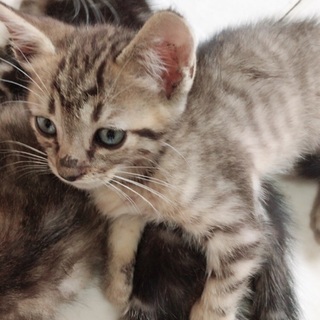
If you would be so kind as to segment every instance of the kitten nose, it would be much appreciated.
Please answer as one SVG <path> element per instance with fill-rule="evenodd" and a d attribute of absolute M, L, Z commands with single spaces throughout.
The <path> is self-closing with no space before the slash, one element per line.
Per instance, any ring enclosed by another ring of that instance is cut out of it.
<path fill-rule="evenodd" d="M 60 176 L 63 179 L 70 182 L 73 182 L 79 179 L 86 174 L 87 166 L 87 164 L 83 161 L 80 162 L 79 159 L 73 157 L 69 155 L 66 155 L 58 161 L 57 165 L 57 169 Z"/>

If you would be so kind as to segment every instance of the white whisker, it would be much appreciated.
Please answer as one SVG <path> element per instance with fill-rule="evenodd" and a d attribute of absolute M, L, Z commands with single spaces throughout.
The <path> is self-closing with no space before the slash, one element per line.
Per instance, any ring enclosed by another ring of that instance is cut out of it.
<path fill-rule="evenodd" d="M 155 168 L 160 171 L 165 175 L 170 175 L 170 173 L 165 169 L 160 166 L 160 164 L 153 160 L 146 157 L 141 156 L 139 156 L 143 159 L 151 163 L 152 165 L 153 163 L 153 171 Z"/>
<path fill-rule="evenodd" d="M 110 4 L 110 2 L 106 0 L 102 0 L 103 3 L 108 7 L 115 19 L 115 21 L 118 25 L 121 21 L 120 20 L 120 18 L 117 12 L 114 7 Z"/>
<path fill-rule="evenodd" d="M 115 89 L 119 79 L 122 73 L 125 69 L 131 60 L 132 58 L 131 56 L 130 58 L 126 60 L 126 61 L 122 67 L 119 71 L 110 88 L 109 93 L 107 98 L 110 100 L 112 100 L 112 98 L 116 97 L 116 95 L 110 96 L 110 92 L 112 94 L 114 90 Z M 128 87 L 132 87 L 130 86 L 132 85 L 128 86 Z M 124 90 L 120 91 L 123 92 L 123 91 Z M 129 88 L 125 88 L 127 89 Z"/>
<path fill-rule="evenodd" d="M 121 94 L 129 89 L 133 86 L 133 83 L 132 83 L 126 87 L 122 88 L 120 91 L 116 92 L 116 94 L 110 96 L 109 94 L 108 99 L 112 100 L 119 96 Z M 112 87 L 110 91 L 111 92 L 112 92 L 111 90 L 115 89 Z"/>
<path fill-rule="evenodd" d="M 135 173 L 123 171 L 116 171 L 119 173 L 124 174 L 135 177 L 141 180 L 149 182 L 156 184 L 173 189 L 177 189 L 178 191 L 178 188 L 173 185 L 172 185 L 165 181 L 157 178 L 146 176 L 142 174 Z"/>
<path fill-rule="evenodd" d="M 1 78 L 0 77 L 0 81 L 7 83 L 13 84 L 20 87 L 25 89 L 30 92 L 34 94 L 42 100 L 44 98 L 42 97 L 34 91 L 27 87 L 21 84 L 14 81 L 8 80 Z"/>
<path fill-rule="evenodd" d="M 25 55 L 20 48 L 15 47 L 15 49 L 17 49 L 23 57 L 24 59 L 28 64 L 28 65 L 33 71 L 40 82 L 40 83 L 49 95 L 49 92 L 47 88 L 41 78 L 35 70 L 33 66 Z M 37 96 L 41 99 L 42 99 L 39 95 Z"/>
<path fill-rule="evenodd" d="M 52 173 L 48 170 L 42 170 L 36 169 L 34 170 L 30 170 L 18 176 L 17 175 L 17 179 L 20 179 L 24 177 L 32 174 L 33 176 L 36 172 L 37 175 L 49 175 Z"/>
<path fill-rule="evenodd" d="M 79 0 L 73 0 L 75 10 L 73 18 L 74 19 L 79 15 L 81 7 Z"/>
<path fill-rule="evenodd" d="M 105 22 L 103 15 L 102 15 L 100 10 L 98 9 L 96 4 L 91 0 L 87 0 L 89 4 L 93 11 L 96 21 L 101 23 Z"/>
<path fill-rule="evenodd" d="M 137 206 L 131 197 L 124 192 L 120 189 L 115 186 L 109 182 L 103 182 L 105 186 L 113 189 L 119 196 L 119 197 L 125 199 L 123 200 L 127 200 L 137 213 L 139 214 L 140 212 Z"/>
<path fill-rule="evenodd" d="M 12 104 L 16 104 L 20 103 L 23 104 L 27 104 L 39 106 L 43 106 L 43 105 L 39 103 L 31 102 L 24 100 L 7 100 L 5 101 L 0 103 L 0 105 Z"/>
<path fill-rule="evenodd" d="M 150 206 L 156 213 L 160 214 L 160 212 L 153 206 L 154 205 L 143 196 L 137 192 L 133 189 L 126 185 L 116 180 L 112 180 L 113 183 L 115 183 L 132 192 L 138 196 Z M 114 177 L 117 178 L 119 177 Z"/>
<path fill-rule="evenodd" d="M 26 172 L 26 171 L 36 173 L 41 172 L 45 172 L 50 173 L 49 169 L 47 167 L 35 165 L 30 165 L 26 166 L 15 168 L 15 173 L 19 173 Z M 31 170 L 32 169 L 34 170 Z"/>
<path fill-rule="evenodd" d="M 17 150 L 11 150 L 9 149 L 5 150 L 1 150 L 0 148 L 0 154 L 6 154 L 6 156 L 2 159 L 9 157 L 13 155 L 18 155 L 19 157 L 24 158 L 35 160 L 41 160 L 42 163 L 47 163 L 47 159 L 41 156 L 33 154 L 28 152 Z"/>
<path fill-rule="evenodd" d="M 6 165 L 1 167 L 2 169 L 7 167 L 10 166 L 15 166 L 19 164 L 22 164 L 26 166 L 27 168 L 27 165 L 25 164 L 32 165 L 37 165 L 45 167 L 48 167 L 47 163 L 31 160 L 19 160 L 21 161 L 17 161 L 6 164 Z"/>
<path fill-rule="evenodd" d="M 118 179 L 125 182 L 129 183 L 147 191 L 155 195 L 164 201 L 173 205 L 176 205 L 176 203 L 169 199 L 159 192 L 147 186 L 135 181 L 128 179 L 125 178 L 120 176 L 114 176 Z"/>
<path fill-rule="evenodd" d="M 13 67 L 24 75 L 36 85 L 41 91 L 42 92 L 44 93 L 43 89 L 42 89 L 38 83 L 23 70 L 9 61 L 0 57 L 0 61 L 2 61 Z"/>
<path fill-rule="evenodd" d="M 44 156 L 46 159 L 47 154 L 46 153 L 35 148 L 21 142 L 12 140 L 7 140 L 5 141 L 1 141 L 0 144 L 3 143 L 9 143 L 16 144 L 20 146 L 24 147 L 33 151 L 39 154 Z"/>
<path fill-rule="evenodd" d="M 84 8 L 86 16 L 86 23 L 89 24 L 90 22 L 90 17 L 88 8 L 85 0 L 80 0 L 81 3 L 83 8 Z"/>

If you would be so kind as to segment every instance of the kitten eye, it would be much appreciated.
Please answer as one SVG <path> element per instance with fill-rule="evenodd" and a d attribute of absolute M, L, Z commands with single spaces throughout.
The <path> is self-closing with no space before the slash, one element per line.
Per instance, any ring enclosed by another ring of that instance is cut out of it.
<path fill-rule="evenodd" d="M 50 120 L 44 117 L 39 117 L 41 116 L 37 117 L 36 118 L 36 124 L 38 129 L 43 133 L 50 136 L 54 136 L 56 133 L 56 128 L 53 122 Z"/>
<path fill-rule="evenodd" d="M 122 130 L 104 128 L 103 129 L 99 129 L 96 133 L 96 140 L 105 147 L 113 148 L 118 147 L 120 147 L 123 143 L 126 137 L 126 132 Z"/>

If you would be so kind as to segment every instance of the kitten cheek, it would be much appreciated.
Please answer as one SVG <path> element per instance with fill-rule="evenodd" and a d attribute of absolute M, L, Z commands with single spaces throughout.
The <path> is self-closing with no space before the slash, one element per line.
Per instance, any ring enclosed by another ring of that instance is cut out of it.
<path fill-rule="evenodd" d="M 49 156 L 48 158 L 48 165 L 53 174 L 59 178 L 61 181 L 61 178 L 58 172 L 58 171 Z"/>

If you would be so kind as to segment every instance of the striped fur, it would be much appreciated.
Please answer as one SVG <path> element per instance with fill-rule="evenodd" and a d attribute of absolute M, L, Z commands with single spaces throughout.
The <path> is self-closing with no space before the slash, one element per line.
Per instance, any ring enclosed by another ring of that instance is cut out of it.
<path fill-rule="evenodd" d="M 163 225 L 159 227 L 148 225 L 145 230 L 139 245 L 137 259 L 134 272 L 132 297 L 129 310 L 123 318 L 132 320 L 145 319 L 151 320 L 160 319 L 173 320 L 177 319 L 188 320 L 193 303 L 200 297 L 204 285 L 206 264 L 204 255 L 200 254 L 196 246 L 190 244 L 183 236 L 183 232 L 179 229 L 171 229 Z M 242 301 L 236 319 L 247 320 L 299 319 L 298 305 L 295 296 L 290 268 L 290 252 L 289 248 L 291 240 L 289 233 L 290 221 L 288 213 L 281 196 L 269 181 L 263 185 L 264 195 L 262 202 L 270 220 L 268 227 L 268 248 L 261 267 L 251 279 L 250 287 L 251 295 Z"/>
<path fill-rule="evenodd" d="M 32 124 L 39 142 L 47 152 L 49 165 L 58 177 L 78 188 L 90 190 L 95 202 L 103 213 L 119 219 L 115 224 L 120 230 L 113 230 L 114 240 L 110 245 L 110 263 L 122 266 L 114 275 L 115 285 L 109 293 L 120 308 L 126 307 L 122 292 L 129 297 L 131 281 L 128 275 L 138 241 L 134 242 L 129 233 L 123 233 L 122 242 L 116 242 L 118 234 L 126 229 L 134 233 L 132 220 L 125 226 L 126 214 L 141 214 L 141 225 L 136 223 L 139 232 L 145 221 L 160 221 L 181 227 L 185 240 L 204 252 L 206 259 L 206 282 L 201 296 L 191 310 L 191 319 L 235 319 L 241 302 L 250 292 L 250 283 L 253 276 L 259 274 L 270 245 L 270 220 L 260 201 L 264 193 L 262 182 L 268 176 L 291 168 L 296 160 L 305 152 L 312 152 L 318 148 L 319 117 L 316 111 L 317 83 L 319 47 L 312 44 L 320 38 L 320 28 L 315 22 L 281 23 L 264 22 L 258 25 L 225 31 L 198 49 L 196 67 L 194 42 L 187 25 L 181 17 L 169 12 L 156 13 L 136 35 L 131 30 L 110 26 L 97 26 L 90 28 L 77 28 L 27 17 L 27 21 L 20 22 L 16 15 L 3 7 L 0 18 L 8 27 L 17 49 L 25 51 L 25 43 L 15 36 L 15 25 L 11 22 L 22 23 L 26 34 L 33 31 L 28 25 L 28 21 L 37 26 L 43 34 L 43 40 L 50 40 L 55 48 L 54 54 L 48 48 L 38 49 L 42 43 L 30 43 L 31 65 L 19 60 L 35 81 L 40 76 L 42 83 L 31 84 L 28 100 Z M 121 147 L 114 149 L 103 147 L 96 137 L 101 128 L 120 129 L 126 132 L 126 139 Z M 49 138 L 40 131 L 36 124 L 37 117 L 45 117 L 54 124 L 57 133 Z M 291 315 L 282 306 L 263 312 L 273 319 L 297 318 L 295 311 Z M 62 34 L 51 34 L 54 24 L 56 30 L 63 30 Z M 258 299 L 253 305 L 262 305 Z"/>

